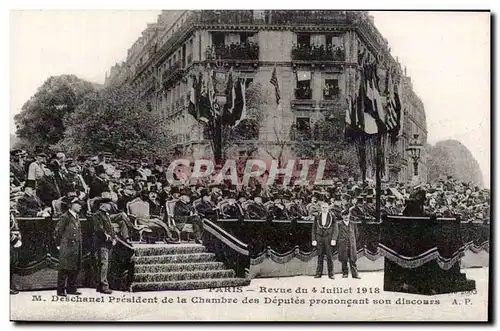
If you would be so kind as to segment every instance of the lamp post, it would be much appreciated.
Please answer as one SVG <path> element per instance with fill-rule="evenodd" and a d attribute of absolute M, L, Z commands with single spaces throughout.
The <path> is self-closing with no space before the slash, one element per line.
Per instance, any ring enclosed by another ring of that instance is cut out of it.
<path fill-rule="evenodd" d="M 419 177 L 419 173 L 418 168 L 419 162 L 423 148 L 423 146 L 420 141 L 419 138 L 419 134 L 414 134 L 412 139 L 410 140 L 408 148 L 406 149 L 413 162 L 413 179 L 414 181 L 418 181 Z"/>

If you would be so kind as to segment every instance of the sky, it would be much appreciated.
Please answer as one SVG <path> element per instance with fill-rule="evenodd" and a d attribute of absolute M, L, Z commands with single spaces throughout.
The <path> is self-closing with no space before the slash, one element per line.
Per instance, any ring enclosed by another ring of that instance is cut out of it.
<path fill-rule="evenodd" d="M 428 142 L 432 144 L 445 139 L 455 139 L 467 146 L 480 165 L 486 187 L 490 182 L 490 40 L 489 13 L 439 12 L 371 12 L 375 19 L 375 24 L 384 37 L 388 39 L 392 54 L 407 68 L 407 73 L 412 79 L 414 90 L 423 101 L 427 116 Z M 128 49 L 141 34 L 147 23 L 156 21 L 159 10 L 148 11 L 144 10 L 127 11 L 81 10 L 75 11 L 34 10 L 30 11 L 11 11 L 10 19 L 10 132 L 15 132 L 13 117 L 49 76 L 64 74 L 74 74 L 79 77 L 97 83 L 103 83 L 106 72 L 116 63 L 125 60 Z"/>

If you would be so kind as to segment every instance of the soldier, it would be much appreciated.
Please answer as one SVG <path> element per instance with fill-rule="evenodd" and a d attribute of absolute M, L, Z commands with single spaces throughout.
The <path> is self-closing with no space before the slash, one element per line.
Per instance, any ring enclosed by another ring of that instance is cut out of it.
<path fill-rule="evenodd" d="M 112 249 L 116 244 L 116 234 L 114 233 L 109 214 L 112 208 L 110 199 L 101 199 L 99 208 L 92 218 L 93 228 L 93 247 L 96 259 L 97 266 L 96 267 L 98 280 L 97 291 L 104 294 L 111 294 L 112 292 L 109 288 L 108 278 L 107 280 L 110 253 Z"/>
<path fill-rule="evenodd" d="M 13 280 L 13 272 L 15 267 L 17 267 L 18 259 L 18 249 L 22 246 L 21 235 L 15 215 L 16 211 L 13 203 L 11 203 L 10 218 L 10 294 L 13 295 L 18 294 L 19 292 Z"/>
<path fill-rule="evenodd" d="M 70 199 L 68 198 L 63 201 L 69 207 L 68 211 L 63 214 L 56 225 L 54 235 L 56 244 L 59 250 L 59 258 L 57 282 L 57 296 L 76 295 L 82 294 L 77 291 L 77 284 L 76 284 L 78 273 L 81 267 L 82 255 L 82 239 L 81 226 L 78 215 L 81 210 L 82 203 L 77 197 Z"/>

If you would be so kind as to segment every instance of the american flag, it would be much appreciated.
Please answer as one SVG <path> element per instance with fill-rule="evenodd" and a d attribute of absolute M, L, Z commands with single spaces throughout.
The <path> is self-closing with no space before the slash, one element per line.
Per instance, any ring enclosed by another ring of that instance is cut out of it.
<path fill-rule="evenodd" d="M 392 78 L 392 74 L 389 70 L 387 82 L 387 91 L 388 96 L 386 110 L 385 124 L 388 132 L 392 132 L 396 138 L 400 133 L 402 126 L 402 115 L 403 111 L 401 106 L 400 97 L 400 89 L 394 83 Z"/>
<path fill-rule="evenodd" d="M 271 84 L 275 86 L 276 103 L 279 105 L 280 97 L 280 93 L 278 81 L 276 71 L 276 67 L 274 67 L 270 81 Z"/>

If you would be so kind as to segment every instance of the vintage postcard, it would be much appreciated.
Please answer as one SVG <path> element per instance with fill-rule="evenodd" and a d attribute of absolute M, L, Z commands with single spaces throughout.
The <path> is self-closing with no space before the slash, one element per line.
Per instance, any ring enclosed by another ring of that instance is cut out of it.
<path fill-rule="evenodd" d="M 10 122 L 10 317 L 12 321 L 388 321 L 488 321 L 490 257 L 490 12 L 319 10 L 14 10 L 10 12 Z"/>

